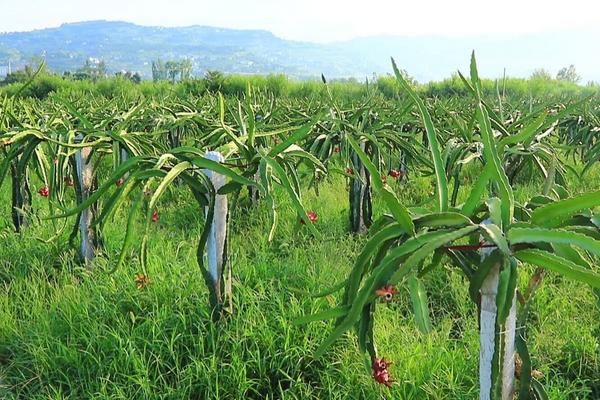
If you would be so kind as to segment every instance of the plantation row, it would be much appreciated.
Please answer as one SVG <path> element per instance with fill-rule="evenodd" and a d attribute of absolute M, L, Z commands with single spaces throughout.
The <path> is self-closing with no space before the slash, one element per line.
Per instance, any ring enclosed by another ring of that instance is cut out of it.
<path fill-rule="evenodd" d="M 226 96 L 244 96 L 249 84 L 255 90 L 269 93 L 279 98 L 284 97 L 300 99 L 311 97 L 321 97 L 323 89 L 319 79 L 296 81 L 282 74 L 260 75 L 227 75 L 217 71 L 208 71 L 203 78 L 188 78 L 174 84 L 167 81 L 146 81 L 134 82 L 121 75 L 109 78 L 100 78 L 80 80 L 69 75 L 57 75 L 43 66 L 34 83 L 26 84 L 35 71 L 30 67 L 12 74 L 0 83 L 0 95 L 26 97 L 42 99 L 56 93 L 63 95 L 70 92 L 90 92 L 97 96 L 118 97 L 123 95 L 152 97 L 169 96 L 177 96 L 181 98 L 219 92 Z M 567 80 L 556 79 L 542 74 L 527 79 L 506 77 L 498 80 L 481 79 L 482 92 L 484 96 L 501 96 L 513 99 L 546 98 L 552 97 L 563 99 L 597 95 L 599 90 L 597 85 L 581 86 Z M 353 78 L 330 81 L 329 87 L 336 99 L 345 100 L 357 99 L 369 92 L 376 92 L 389 99 L 393 99 L 397 93 L 396 80 L 393 75 L 368 77 L 362 82 Z M 451 96 L 470 97 L 470 93 L 457 74 L 441 81 L 419 84 L 403 70 L 402 75 L 413 85 L 418 92 L 427 97 L 447 97 Z"/>
<path fill-rule="evenodd" d="M 233 312 L 231 279 L 236 267 L 228 258 L 229 215 L 242 202 L 265 205 L 270 211 L 270 225 L 261 228 L 271 241 L 277 237 L 278 208 L 276 192 L 283 191 L 295 210 L 297 227 L 319 240 L 319 215 L 304 206 L 303 195 L 313 189 L 317 194 L 333 175 L 342 175 L 348 182 L 348 226 L 353 233 L 368 236 L 348 276 L 318 296 L 340 293 L 338 306 L 298 319 L 303 325 L 333 319 L 332 330 L 315 354 L 322 355 L 348 331 L 353 331 L 375 382 L 392 387 L 394 380 L 389 371 L 389 359 L 378 352 L 373 327 L 377 307 L 394 300 L 400 286 L 407 285 L 417 328 L 425 334 L 431 331 L 430 303 L 422 277 L 446 265 L 464 276 L 471 300 L 478 306 L 480 321 L 480 398 L 510 399 L 516 390 L 520 399 L 548 398 L 534 372 L 528 348 L 527 324 L 532 299 L 547 270 L 600 290 L 600 275 L 596 264 L 600 251 L 600 221 L 594 211 L 600 204 L 600 190 L 571 194 L 566 176 L 572 172 L 584 179 L 600 158 L 600 108 L 595 98 L 572 98 L 556 104 L 543 99 L 518 99 L 484 95 L 473 57 L 469 79 L 459 76 L 470 98 L 422 98 L 394 65 L 397 93 L 390 98 L 374 88 L 359 98 L 340 100 L 323 81 L 322 96 L 298 99 L 278 97 L 249 86 L 241 98 L 208 93 L 200 97 L 136 97 L 124 95 L 110 99 L 75 92 L 39 100 L 16 96 L 3 98 L 0 119 L 0 186 L 10 181 L 14 230 L 26 235 L 30 221 L 41 216 L 58 237 L 70 229 L 69 243 L 79 249 L 80 262 L 93 271 L 99 258 L 107 258 L 112 270 L 118 270 L 137 252 L 141 270 L 137 284 L 142 289 L 147 283 L 148 242 L 153 226 L 160 218 L 160 199 L 169 191 L 189 189 L 205 222 L 197 245 L 197 262 L 208 287 L 214 324 Z M 405 204 L 399 200 L 402 183 L 422 177 L 433 177 L 431 200 L 418 204 Z M 105 229 L 122 210 L 127 217 L 120 251 L 113 255 L 103 246 Z M 540 181 L 539 192 L 525 203 L 516 202 L 514 192 L 523 182 Z M 529 266 L 535 267 L 525 288 L 518 288 L 519 274 L 529 273 Z M 373 197 L 383 202 L 386 212 L 378 217 L 373 211 Z M 46 210 L 32 208 L 35 195 L 44 199 Z M 132 233 L 142 220 L 144 226 L 141 241 Z M 479 170 L 475 180 L 468 182 L 467 168 Z"/>

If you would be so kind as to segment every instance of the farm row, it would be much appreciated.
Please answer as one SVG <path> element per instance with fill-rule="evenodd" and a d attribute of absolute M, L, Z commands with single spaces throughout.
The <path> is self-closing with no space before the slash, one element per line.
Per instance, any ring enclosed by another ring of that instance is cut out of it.
<path fill-rule="evenodd" d="M 395 357 L 376 347 L 379 319 L 407 290 L 407 305 L 418 330 L 425 334 L 436 331 L 432 310 L 443 295 L 427 285 L 428 279 L 441 273 L 458 276 L 467 296 L 460 301 L 473 303 L 479 320 L 479 398 L 510 399 L 515 391 L 521 399 L 548 398 L 539 372 L 533 367 L 528 325 L 536 293 L 549 272 L 584 287 L 600 288 L 597 260 L 600 255 L 600 222 L 595 210 L 600 204 L 600 188 L 588 179 L 596 174 L 600 150 L 600 113 L 596 98 L 521 98 L 484 95 L 473 57 L 469 79 L 460 75 L 469 97 L 422 98 L 394 65 L 397 93 L 391 99 L 374 89 L 354 99 L 339 99 L 325 82 L 319 97 L 285 98 L 249 87 L 241 98 L 209 93 L 199 97 L 137 97 L 126 94 L 109 99 L 76 91 L 41 99 L 4 98 L 0 118 L 0 188 L 10 187 L 12 229 L 25 237 L 39 225 L 51 234 L 43 240 L 63 249 L 76 249 L 78 263 L 87 269 L 84 281 L 105 273 L 105 267 L 114 275 L 132 263 L 137 266 L 136 285 L 141 292 L 151 286 L 152 240 L 165 208 L 186 192 L 186 206 L 193 208 L 198 227 L 194 246 L 199 280 L 206 282 L 209 320 L 203 329 L 218 331 L 236 314 L 245 312 L 236 295 L 236 258 L 237 210 L 261 210 L 267 214 L 251 228 L 263 235 L 273 252 L 277 243 L 301 240 L 317 243 L 326 242 L 321 223 L 323 216 L 307 205 L 306 197 L 326 195 L 332 183 L 341 180 L 348 191 L 344 217 L 359 249 L 336 284 L 315 295 L 304 288 L 289 288 L 289 297 L 336 299 L 338 303 L 295 318 L 295 330 L 324 325 L 329 331 L 311 351 L 310 360 L 331 359 L 332 346 L 352 332 L 373 381 L 398 391 L 389 361 Z M 0 357 L 0 368 L 19 372 L 11 354 Z M 424 192 L 418 202 L 406 192 L 417 181 Z M 13 376 L 6 378 L 0 377 L 26 394 L 28 389 Z M 8 294 L 16 283 L 8 273 L 3 279 Z M 121 230 L 118 242 L 106 233 Z M 289 225 L 297 232 L 290 238 Z"/>

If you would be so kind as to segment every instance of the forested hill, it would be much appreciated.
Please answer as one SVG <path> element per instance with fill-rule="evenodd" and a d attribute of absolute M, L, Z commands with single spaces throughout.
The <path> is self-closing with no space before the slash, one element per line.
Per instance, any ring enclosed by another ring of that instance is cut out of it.
<path fill-rule="evenodd" d="M 509 76 L 528 76 L 535 68 L 544 67 L 554 74 L 561 67 L 575 64 L 584 80 L 600 80 L 600 72 L 595 66 L 600 64 L 600 53 L 588 50 L 596 47 L 598 36 L 589 32 L 542 34 L 507 38 L 489 37 L 477 38 L 398 37 L 386 36 L 361 38 L 343 42 L 323 44 L 285 40 L 263 30 L 240 30 L 201 26 L 179 27 L 159 27 L 141 26 L 125 22 L 92 21 L 64 24 L 57 28 L 0 34 L 0 66 L 6 67 L 9 61 L 17 68 L 31 61 L 32 57 L 45 57 L 50 68 L 58 72 L 78 70 L 89 58 L 105 60 L 109 73 L 124 70 L 138 72 L 145 78 L 150 78 L 152 73 L 151 62 L 159 57 L 163 60 L 178 60 L 186 58 L 192 60 L 194 76 L 213 69 L 229 73 L 284 73 L 296 78 L 315 77 L 323 73 L 330 78 L 353 77 L 361 79 L 374 73 L 390 73 L 389 57 L 394 56 L 400 65 L 420 81 L 440 79 L 459 68 L 465 70 L 470 51 L 475 48 L 482 69 L 490 76 L 500 76 L 506 66 Z"/>

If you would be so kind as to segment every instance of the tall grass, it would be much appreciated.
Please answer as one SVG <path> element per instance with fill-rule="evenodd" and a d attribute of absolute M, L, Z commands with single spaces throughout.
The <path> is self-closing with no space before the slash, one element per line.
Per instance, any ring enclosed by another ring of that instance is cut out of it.
<path fill-rule="evenodd" d="M 213 88 L 214 82 L 209 82 L 205 79 L 193 79 L 173 84 L 166 81 L 155 82 L 146 81 L 136 84 L 129 80 L 118 77 L 100 79 L 96 81 L 81 81 L 66 77 L 45 73 L 23 91 L 20 96 L 42 99 L 54 92 L 86 92 L 111 98 L 126 93 L 136 96 L 152 97 L 173 94 L 180 96 L 197 95 L 216 88 L 225 95 L 242 96 L 247 90 L 249 84 L 254 89 L 280 97 L 307 98 L 325 96 L 321 79 L 299 81 L 291 79 L 282 74 L 262 75 L 223 75 L 217 86 Z M 580 86 L 576 84 L 558 80 L 537 78 L 533 79 L 508 78 L 496 80 L 486 79 L 482 80 L 482 89 L 484 96 L 496 98 L 499 91 L 505 95 L 516 98 L 541 97 L 559 97 L 563 98 L 598 95 L 598 86 Z M 398 97 L 398 88 L 394 78 L 390 76 L 380 76 L 368 83 L 355 80 L 329 80 L 330 89 L 336 98 L 347 100 L 359 99 L 367 94 L 368 90 L 375 90 L 387 98 Z M 458 76 L 454 75 L 444 81 L 415 84 L 418 91 L 427 97 L 470 96 Z M 0 87 L 0 92 L 10 96 L 19 92 L 24 83 L 15 83 Z"/>
<path fill-rule="evenodd" d="M 13 399 L 205 399 L 273 399 L 424 398 L 469 399 L 477 397 L 477 363 L 478 355 L 477 314 L 459 274 L 440 269 L 424 281 L 432 298 L 434 330 L 430 336 L 419 335 L 411 318 L 409 292 L 401 292 L 398 300 L 378 314 L 375 330 L 384 356 L 394 359 L 391 372 L 399 383 L 389 390 L 373 383 L 350 335 L 317 360 L 312 354 L 331 328 L 326 324 L 294 325 L 297 317 L 329 307 L 340 299 L 328 297 L 315 301 L 301 292 L 315 293 L 345 277 L 362 243 L 347 233 L 345 181 L 334 178 L 321 188 L 320 197 L 308 192 L 304 200 L 319 216 L 318 228 L 324 239 L 318 242 L 302 232 L 295 232 L 294 211 L 284 194 L 278 194 L 281 214 L 280 234 L 274 244 L 268 244 L 263 231 L 269 220 L 267 207 L 246 208 L 244 200 L 232 218 L 231 260 L 234 270 L 235 313 L 222 324 L 212 325 L 206 301 L 205 287 L 195 261 L 195 239 L 200 233 L 200 216 L 187 193 L 172 191 L 160 204 L 161 219 L 153 228 L 148 271 L 151 282 L 143 291 L 136 288 L 134 277 L 141 272 L 136 258 L 112 275 L 99 271 L 89 274 L 72 263 L 73 251 L 65 250 L 64 239 L 53 245 L 38 240 L 52 235 L 48 222 L 36 221 L 22 237 L 10 232 L 8 186 L 0 194 L 0 398 Z M 590 289 L 549 276 L 540 290 L 533 306 L 534 321 L 530 324 L 534 367 L 545 373 L 544 382 L 551 399 L 594 399 L 600 397 L 600 316 Z M 393 186 L 404 201 L 422 201 L 428 198 L 431 178 L 421 178 Z M 124 234 L 121 225 L 107 225 L 107 257 L 114 257 Z M 517 194 L 518 200 L 527 198 L 536 189 L 524 187 Z M 45 213 L 41 197 L 33 203 L 40 216 Z M 380 214 L 384 207 L 376 200 L 376 213 Z M 595 169 L 589 179 L 599 179 L 599 171 Z M 571 181 L 576 191 L 585 184 Z"/>

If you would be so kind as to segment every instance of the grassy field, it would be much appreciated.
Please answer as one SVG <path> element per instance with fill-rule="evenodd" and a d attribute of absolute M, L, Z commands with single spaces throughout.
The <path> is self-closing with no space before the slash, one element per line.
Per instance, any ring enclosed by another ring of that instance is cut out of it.
<path fill-rule="evenodd" d="M 390 371 L 397 383 L 390 389 L 374 383 L 351 334 L 338 343 L 320 360 L 312 355 L 331 327 L 329 323 L 294 324 L 298 317 L 337 303 L 335 295 L 314 300 L 300 291 L 318 292 L 345 278 L 364 240 L 347 233 L 348 203 L 345 180 L 336 178 L 323 184 L 318 197 L 312 191 L 303 198 L 306 208 L 318 212 L 317 228 L 322 236 L 318 241 L 299 227 L 285 195 L 279 196 L 280 222 L 274 244 L 269 244 L 265 234 L 269 216 L 264 204 L 251 208 L 242 200 L 231 219 L 230 261 L 233 267 L 235 313 L 218 325 L 211 322 L 205 285 L 194 257 L 202 216 L 187 193 L 171 192 L 160 202 L 160 220 L 154 225 L 150 243 L 147 288 L 137 289 L 134 277 L 141 272 L 136 257 L 112 274 L 104 272 L 112 266 L 124 233 L 123 215 L 106 227 L 106 255 L 92 274 L 73 263 L 75 252 L 66 246 L 67 231 L 57 242 L 43 242 L 55 234 L 50 221 L 34 221 L 21 236 L 13 233 L 10 218 L 10 185 L 3 186 L 0 197 L 0 399 L 197 399 L 212 398 L 359 399 L 472 399 L 478 397 L 478 324 L 475 304 L 468 300 L 468 287 L 461 275 L 444 267 L 425 277 L 433 313 L 434 331 L 430 336 L 421 335 L 414 325 L 407 288 L 400 287 L 399 299 L 379 311 L 375 328 L 380 353 L 393 361 Z M 551 399 L 600 399 L 600 310 L 590 289 L 548 273 L 535 299 L 529 328 L 533 366 L 544 374 L 542 381 Z M 419 177 L 404 184 L 392 184 L 406 204 L 419 204 L 431 198 L 431 179 Z M 570 189 L 574 192 L 597 187 L 600 171 L 597 167 L 582 182 L 571 177 Z M 542 183 L 521 184 L 517 199 L 524 202 Z M 35 195 L 34 204 L 40 216 L 46 213 L 45 199 Z M 520 288 L 526 285 L 526 274 L 521 274 Z M 376 214 L 383 207 L 376 202 Z"/>

